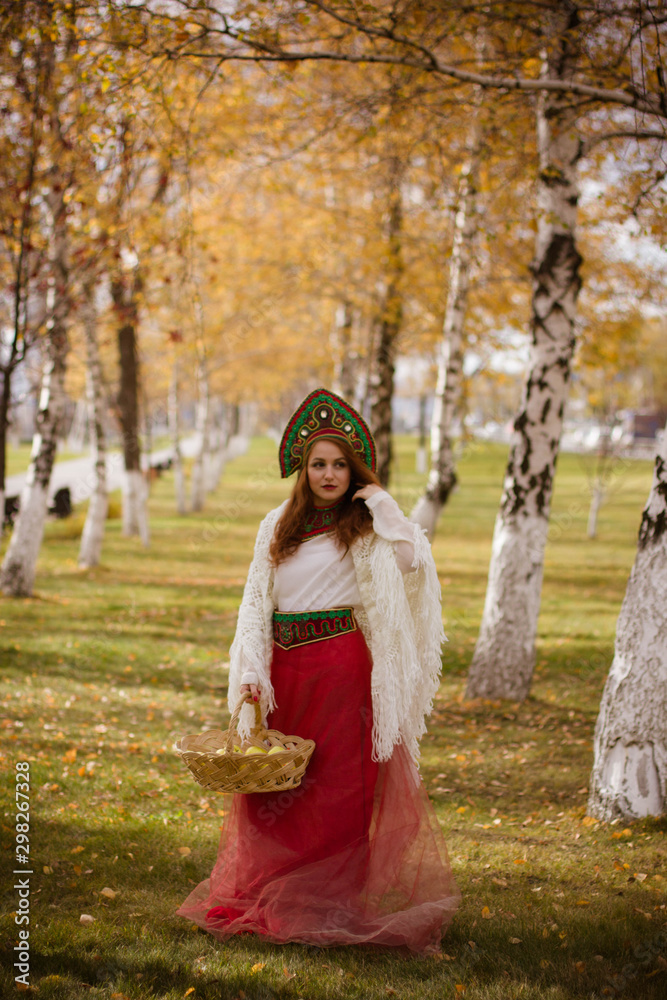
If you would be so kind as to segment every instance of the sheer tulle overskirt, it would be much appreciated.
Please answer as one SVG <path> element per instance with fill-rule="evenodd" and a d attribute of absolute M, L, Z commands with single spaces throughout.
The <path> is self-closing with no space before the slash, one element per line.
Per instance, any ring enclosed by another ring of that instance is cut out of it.
<path fill-rule="evenodd" d="M 198 885 L 177 912 L 222 940 L 236 933 L 253 932 L 273 942 L 297 941 L 315 945 L 356 944 L 403 946 L 420 953 L 435 952 L 459 902 L 440 828 L 415 765 L 404 747 L 398 745 L 388 763 L 372 761 L 371 661 L 362 633 L 358 631 L 287 650 L 275 647 L 271 673 L 278 707 L 269 719 L 270 727 L 316 740 L 316 748 L 300 788 L 281 793 L 228 796 L 218 857 L 210 878 Z"/>

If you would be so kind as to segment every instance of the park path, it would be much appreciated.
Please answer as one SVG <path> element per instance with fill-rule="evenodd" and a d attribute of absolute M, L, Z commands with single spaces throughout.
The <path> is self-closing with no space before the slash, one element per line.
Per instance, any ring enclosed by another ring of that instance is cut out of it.
<path fill-rule="evenodd" d="M 56 461 L 52 472 L 49 490 L 50 500 L 57 490 L 69 486 L 72 503 L 79 503 L 89 498 L 94 488 L 94 465 L 92 457 L 83 455 L 79 458 Z M 112 452 L 107 455 L 108 492 L 121 488 L 124 466 L 122 452 Z M 20 495 L 25 483 L 26 473 L 20 473 L 6 478 L 6 496 Z M 199 443 L 199 435 L 192 435 L 181 442 L 182 457 L 194 457 L 198 451 Z M 150 452 L 151 465 L 168 460 L 173 454 L 171 447 Z"/>

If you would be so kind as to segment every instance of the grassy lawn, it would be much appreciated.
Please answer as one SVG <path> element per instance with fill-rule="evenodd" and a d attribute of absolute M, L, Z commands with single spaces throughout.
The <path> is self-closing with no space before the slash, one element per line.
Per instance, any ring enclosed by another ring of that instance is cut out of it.
<path fill-rule="evenodd" d="M 277 947 L 247 936 L 222 945 L 174 913 L 192 887 L 208 876 L 215 860 L 224 799 L 203 793 L 171 750 L 174 735 L 224 725 L 227 653 L 259 518 L 286 495 L 288 485 L 278 479 L 274 444 L 258 438 L 247 455 L 231 462 L 203 514 L 176 517 L 170 475 L 155 482 L 151 499 L 152 547 L 121 537 L 119 520 L 109 520 L 102 567 L 80 572 L 76 563 L 83 514 L 48 524 L 32 600 L 0 599 L 3 869 L 0 990 L 12 996 L 18 897 L 14 885 L 14 773 L 17 760 L 30 763 L 30 940 L 32 989 L 41 998 L 238 998 L 244 1000 L 402 997 L 549 1000 L 610 996 L 663 998 L 667 987 L 665 820 L 603 826 L 585 814 L 597 706 L 612 654 L 615 624 L 635 550 L 637 528 L 652 476 L 649 463 L 627 463 L 615 475 L 596 541 L 586 540 L 587 484 L 580 457 L 561 456 L 546 563 L 536 676 L 532 694 L 524 704 L 461 700 L 483 604 L 491 538 L 506 455 L 504 447 L 472 445 L 460 459 L 460 486 L 443 515 L 434 551 L 443 586 L 443 611 L 449 636 L 437 705 L 423 749 L 422 773 L 444 831 L 464 901 L 436 959 L 359 948 L 318 950 L 297 945 Z M 407 511 L 424 478 L 414 474 L 413 442 L 401 438 L 393 492 Z"/>

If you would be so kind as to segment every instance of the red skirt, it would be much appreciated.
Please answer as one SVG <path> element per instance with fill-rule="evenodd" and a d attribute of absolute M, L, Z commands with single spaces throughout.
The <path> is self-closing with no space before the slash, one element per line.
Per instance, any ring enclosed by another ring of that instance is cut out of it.
<path fill-rule="evenodd" d="M 177 911 L 221 940 L 249 931 L 275 943 L 300 942 L 319 946 L 357 944 L 404 946 L 417 953 L 438 952 L 442 935 L 455 913 L 460 897 L 453 878 L 442 833 L 414 762 L 403 746 L 397 746 L 389 762 L 372 761 L 371 659 L 362 632 L 358 630 L 287 649 L 275 645 L 271 673 L 277 707 L 268 720 L 270 727 L 316 741 L 316 747 L 300 787 L 289 792 L 226 796 L 226 808 L 217 860 L 210 877 L 196 887 Z"/>

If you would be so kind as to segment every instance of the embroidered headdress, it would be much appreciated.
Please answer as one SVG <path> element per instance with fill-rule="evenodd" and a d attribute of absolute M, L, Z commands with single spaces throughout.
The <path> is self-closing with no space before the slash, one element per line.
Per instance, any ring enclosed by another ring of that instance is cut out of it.
<path fill-rule="evenodd" d="M 287 477 L 302 467 L 306 448 L 313 440 L 322 437 L 345 439 L 366 466 L 375 472 L 376 462 L 376 448 L 370 429 L 360 414 L 340 397 L 324 388 L 317 388 L 306 397 L 289 420 L 282 438 L 279 451 L 279 459 L 282 479 Z"/>

